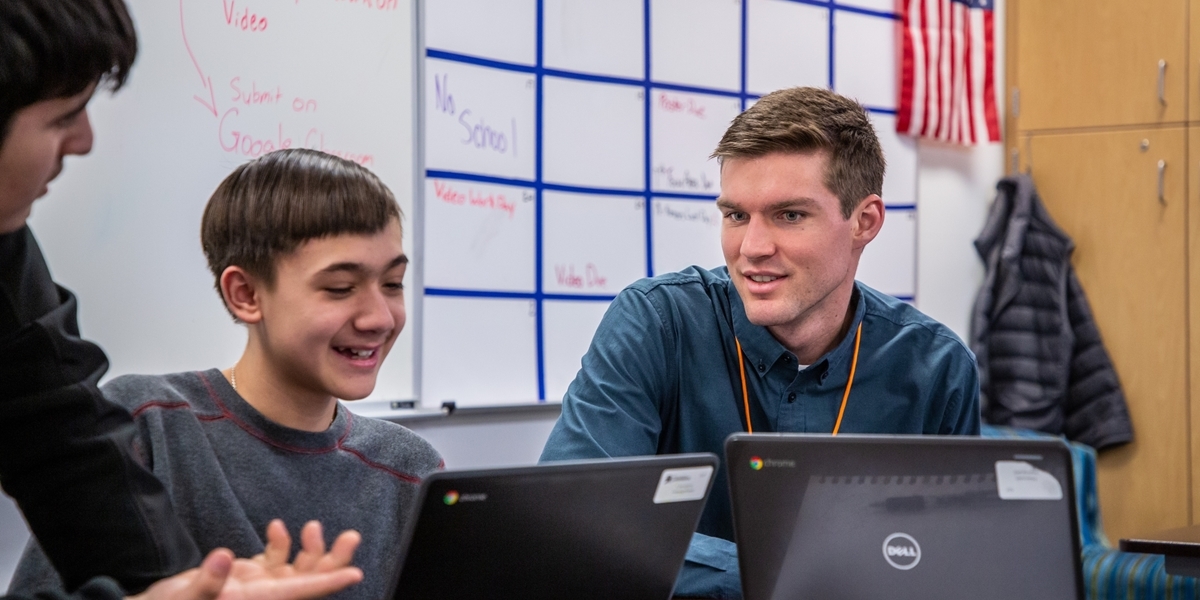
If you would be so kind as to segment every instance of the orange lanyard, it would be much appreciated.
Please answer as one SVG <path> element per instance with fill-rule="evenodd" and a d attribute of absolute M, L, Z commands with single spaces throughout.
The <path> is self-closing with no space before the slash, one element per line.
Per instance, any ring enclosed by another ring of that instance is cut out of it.
<path fill-rule="evenodd" d="M 832 432 L 833 437 L 837 435 L 841 426 L 845 410 L 855 376 L 862 331 L 862 324 L 861 320 L 857 328 L 850 372 L 836 422 Z M 750 414 L 749 400 L 745 370 L 745 362 L 740 341 L 735 338 L 739 361 L 743 402 L 748 433 L 753 433 L 753 429 Z"/>

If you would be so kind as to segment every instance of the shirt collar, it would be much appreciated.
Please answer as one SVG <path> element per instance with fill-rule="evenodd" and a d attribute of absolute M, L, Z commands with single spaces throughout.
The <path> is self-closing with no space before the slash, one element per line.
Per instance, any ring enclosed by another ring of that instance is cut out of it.
<path fill-rule="evenodd" d="M 765 376 L 775 364 L 786 356 L 791 357 L 788 363 L 793 369 L 797 365 L 795 357 L 764 327 L 752 324 L 747 318 L 744 306 L 735 286 L 731 283 L 726 287 L 732 313 L 734 334 L 740 342 L 747 366 L 747 370 L 755 372 L 759 377 Z M 855 331 L 864 318 L 866 310 L 866 294 L 862 293 L 859 282 L 855 281 L 853 296 L 856 298 L 854 316 L 847 334 L 835 347 L 810 365 L 808 369 L 836 369 L 843 365 L 848 365 L 852 357 L 854 346 Z"/>

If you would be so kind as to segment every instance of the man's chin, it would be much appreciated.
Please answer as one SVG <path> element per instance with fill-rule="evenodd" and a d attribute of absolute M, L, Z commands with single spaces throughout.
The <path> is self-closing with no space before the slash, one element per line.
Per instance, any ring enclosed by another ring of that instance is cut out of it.
<path fill-rule="evenodd" d="M 790 322 L 795 316 L 782 314 L 782 310 L 772 310 L 773 307 L 759 306 L 753 306 L 754 303 L 749 303 L 745 305 L 745 311 L 748 321 L 756 326 L 769 327 L 780 325 Z"/>

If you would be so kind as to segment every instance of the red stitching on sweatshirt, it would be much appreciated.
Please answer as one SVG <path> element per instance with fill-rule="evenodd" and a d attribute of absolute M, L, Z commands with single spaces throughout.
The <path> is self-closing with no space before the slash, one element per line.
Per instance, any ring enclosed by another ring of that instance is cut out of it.
<path fill-rule="evenodd" d="M 366 465 L 371 467 L 388 473 L 404 481 L 414 484 L 420 484 L 421 479 L 413 475 L 401 472 L 376 462 L 370 460 L 358 451 L 348 447 L 342 446 L 340 449 L 356 457 Z"/>
<path fill-rule="evenodd" d="M 388 473 L 404 481 L 419 485 L 421 481 L 419 477 L 393 469 L 385 465 L 372 461 L 358 451 L 343 445 L 353 425 L 353 413 L 348 410 L 345 413 L 347 420 L 347 425 L 346 432 L 337 443 L 338 448 L 354 456 L 368 466 Z"/>
<path fill-rule="evenodd" d="M 260 441 L 272 446 L 300 454 L 323 454 L 335 450 L 342 450 L 352 455 L 368 466 L 388 473 L 404 481 L 415 484 L 420 484 L 421 479 L 413 475 L 396 470 L 380 463 L 374 462 L 358 451 L 343 445 L 348 437 L 353 425 L 353 413 L 347 410 L 344 412 L 347 421 L 345 430 L 333 447 L 314 450 L 295 447 L 277 442 L 256 431 L 233 415 L 219 398 L 215 391 L 203 373 L 198 373 L 211 398 L 222 412 L 222 416 L 210 418 L 216 420 L 223 418 L 229 419 L 245 431 Z"/>
<path fill-rule="evenodd" d="M 191 408 L 188 403 L 181 401 L 172 402 L 166 401 L 156 401 L 158 400 L 145 403 L 141 405 L 132 412 L 131 415 L 134 419 L 151 408 L 173 409 L 186 408 Z"/>

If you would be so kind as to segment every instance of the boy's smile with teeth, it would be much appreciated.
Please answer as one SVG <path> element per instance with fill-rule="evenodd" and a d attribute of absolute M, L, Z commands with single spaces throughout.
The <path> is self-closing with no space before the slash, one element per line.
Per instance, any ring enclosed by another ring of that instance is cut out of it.
<path fill-rule="evenodd" d="M 364 359 L 369 358 L 374 355 L 375 351 L 374 349 L 366 349 L 360 350 L 344 347 L 337 347 L 336 350 L 341 353 L 357 358 Z"/>

